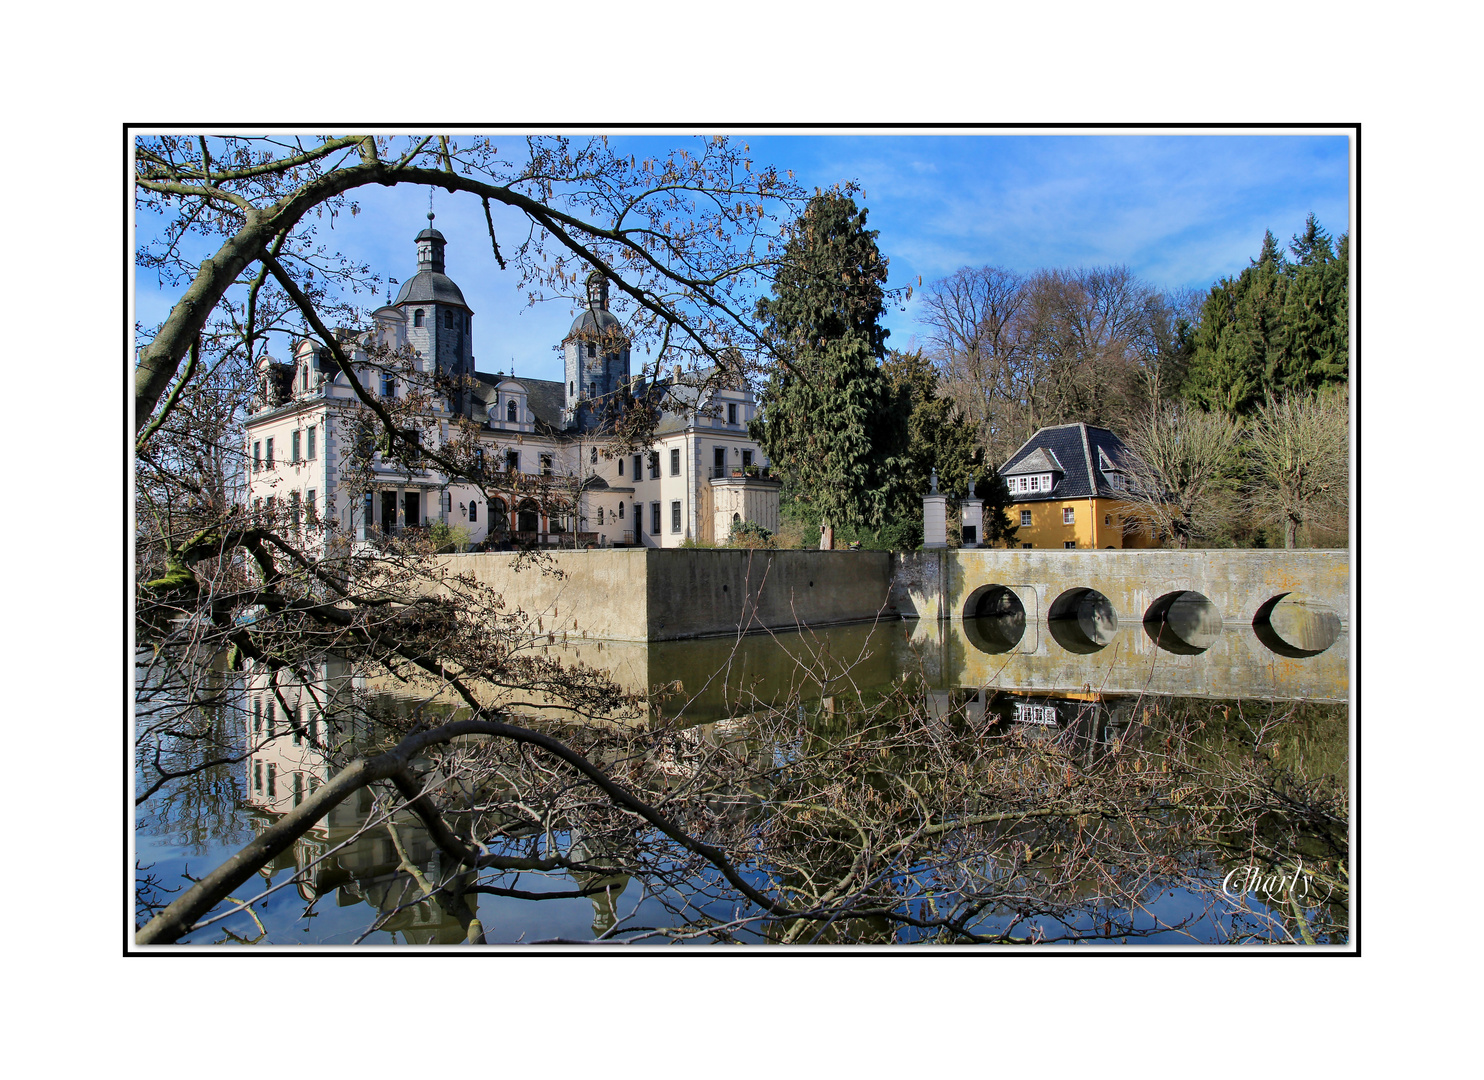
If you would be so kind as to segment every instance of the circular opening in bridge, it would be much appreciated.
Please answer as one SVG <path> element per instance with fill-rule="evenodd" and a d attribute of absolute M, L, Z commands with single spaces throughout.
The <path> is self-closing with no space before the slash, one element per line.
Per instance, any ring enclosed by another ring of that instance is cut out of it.
<path fill-rule="evenodd" d="M 1223 626 L 1221 615 L 1212 601 L 1199 592 L 1186 590 L 1168 593 L 1156 599 L 1143 616 L 1143 626 L 1146 633 L 1161 649 L 1180 655 L 1196 655 L 1204 652 L 1220 637 Z"/>
<path fill-rule="evenodd" d="M 965 634 L 971 644 L 982 651 L 992 654 L 1007 653 L 1019 643 L 1024 634 L 1026 619 L 1024 606 L 1014 591 L 1002 585 L 990 584 L 976 589 L 966 600 L 963 613 Z"/>
<path fill-rule="evenodd" d="M 1253 621 L 1253 629 L 1260 641 L 1277 655 L 1294 658 L 1309 657 L 1325 651 L 1339 638 L 1341 631 L 1340 617 L 1328 606 L 1316 600 L 1293 593 L 1283 593 L 1269 599 L 1258 609 Z"/>
<path fill-rule="evenodd" d="M 1118 624 L 1117 615 L 1110 600 L 1102 594 L 1091 588 L 1075 588 L 1062 593 L 1053 603 L 1048 612 L 1048 627 L 1053 638 L 1067 651 L 1082 654 L 1097 652 L 1111 642 L 1116 633 Z"/>

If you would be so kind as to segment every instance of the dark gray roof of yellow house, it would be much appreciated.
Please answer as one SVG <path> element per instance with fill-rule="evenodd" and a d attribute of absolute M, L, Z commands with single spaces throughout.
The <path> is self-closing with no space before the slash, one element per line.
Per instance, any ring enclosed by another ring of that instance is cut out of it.
<path fill-rule="evenodd" d="M 999 471 L 1003 477 L 1051 471 L 1054 475 L 1052 491 L 1046 492 L 1013 493 L 1014 502 L 1045 501 L 1092 497 L 1120 497 L 1109 481 L 1105 473 L 1125 470 L 1130 453 L 1117 435 L 1108 429 L 1076 423 L 1041 429 L 1014 452 Z"/>

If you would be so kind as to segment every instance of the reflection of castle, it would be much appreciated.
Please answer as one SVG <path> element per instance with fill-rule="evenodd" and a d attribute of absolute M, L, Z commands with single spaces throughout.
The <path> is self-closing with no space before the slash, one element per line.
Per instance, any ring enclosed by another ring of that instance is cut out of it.
<path fill-rule="evenodd" d="M 298 893 L 306 902 L 336 894 L 338 907 L 364 903 L 386 916 L 380 927 L 415 944 L 455 943 L 464 940 L 472 897 L 457 917 L 438 902 L 425 898 L 415 880 L 401 870 L 405 859 L 435 881 L 441 873 L 441 854 L 412 815 L 399 813 L 391 822 L 397 833 L 395 841 L 386 823 L 368 828 L 374 809 L 372 793 L 364 787 L 336 806 L 260 873 L 269 878 L 288 868 L 296 872 Z M 246 792 L 254 827 L 264 829 L 312 795 L 357 748 L 368 744 L 374 733 L 363 690 L 364 684 L 341 660 L 322 661 L 313 681 L 303 682 L 261 671 L 251 673 L 246 682 Z"/>

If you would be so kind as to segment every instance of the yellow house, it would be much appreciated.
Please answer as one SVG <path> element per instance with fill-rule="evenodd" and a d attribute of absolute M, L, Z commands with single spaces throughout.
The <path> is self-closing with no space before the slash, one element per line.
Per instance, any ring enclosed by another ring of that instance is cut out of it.
<path fill-rule="evenodd" d="M 1013 453 L 1000 472 L 1008 485 L 1013 502 L 1008 511 L 1012 525 L 1018 526 L 1016 539 L 1006 546 L 1039 549 L 1104 549 L 1149 548 L 1159 546 L 1147 526 L 1136 522 L 1133 508 L 1119 495 L 1131 485 L 1126 467 L 1130 454 L 1119 438 L 1107 429 L 1077 423 L 1043 428 Z"/>

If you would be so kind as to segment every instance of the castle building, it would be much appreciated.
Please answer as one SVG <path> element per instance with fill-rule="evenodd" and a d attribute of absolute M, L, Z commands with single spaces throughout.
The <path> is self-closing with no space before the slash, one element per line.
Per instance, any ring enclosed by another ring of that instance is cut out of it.
<path fill-rule="evenodd" d="M 367 410 L 323 344 L 307 337 L 294 343 L 292 362 L 260 361 L 258 394 L 246 426 L 249 501 L 254 510 L 292 528 L 314 521 L 359 541 L 442 522 L 467 529 L 471 541 L 525 545 L 678 547 L 688 539 L 724 542 L 734 522 L 751 521 L 776 532 L 780 485 L 746 427 L 758 408 L 753 394 L 741 381 L 699 394 L 688 387 L 708 373 L 639 383 L 631 375 L 629 343 L 619 319 L 608 308 L 608 282 L 596 273 L 588 279 L 586 304 L 563 337 L 564 381 L 556 382 L 477 370 L 473 346 L 473 313 L 458 286 L 444 271 L 447 241 L 430 223 L 416 238 L 418 273 L 403 283 L 395 300 L 373 312 L 371 328 L 335 331 L 362 387 L 390 406 L 417 407 L 415 427 L 421 445 L 464 454 L 486 481 L 481 485 L 386 459 L 368 443 Z M 642 453 L 620 452 L 609 429 L 612 407 L 629 400 L 666 401 L 650 447 Z M 409 368 L 387 362 L 388 349 L 413 356 Z"/>

